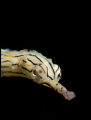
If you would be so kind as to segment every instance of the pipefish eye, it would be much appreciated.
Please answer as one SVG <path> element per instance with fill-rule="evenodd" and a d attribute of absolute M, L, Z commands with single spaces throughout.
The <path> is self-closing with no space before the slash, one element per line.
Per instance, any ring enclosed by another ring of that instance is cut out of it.
<path fill-rule="evenodd" d="M 42 70 L 38 70 L 36 68 L 33 72 L 34 76 L 35 75 L 39 74 L 37 73 L 42 74 Z"/>
<path fill-rule="evenodd" d="M 40 75 L 42 72 L 42 70 L 39 70 Z"/>
<path fill-rule="evenodd" d="M 44 76 L 44 72 L 40 66 L 36 66 L 33 70 L 32 72 L 34 77 L 37 78 L 35 77 L 39 78 L 43 78 Z"/>

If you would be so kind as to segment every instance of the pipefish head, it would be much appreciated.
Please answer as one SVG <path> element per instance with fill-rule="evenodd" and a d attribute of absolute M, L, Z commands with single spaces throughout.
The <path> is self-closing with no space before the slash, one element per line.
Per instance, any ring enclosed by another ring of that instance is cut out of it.
<path fill-rule="evenodd" d="M 44 64 L 42 64 L 34 66 L 31 73 L 31 78 L 32 76 L 33 81 L 48 87 L 55 89 L 55 87 L 58 82 L 61 78 L 62 74 L 62 72 L 59 66 L 55 64 L 51 64 L 53 65 L 51 66 L 48 65 L 48 66 Z"/>

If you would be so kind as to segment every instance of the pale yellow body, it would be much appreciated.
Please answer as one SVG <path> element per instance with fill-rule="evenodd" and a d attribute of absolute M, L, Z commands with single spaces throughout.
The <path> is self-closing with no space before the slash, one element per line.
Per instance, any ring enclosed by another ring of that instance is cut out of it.
<path fill-rule="evenodd" d="M 63 95 L 67 100 L 70 100 L 74 98 L 75 97 L 75 93 L 73 92 L 68 91 L 63 85 L 59 83 L 60 77 L 61 79 L 61 73 L 62 75 L 60 67 L 57 65 L 52 63 L 52 60 L 47 58 L 41 54 L 34 50 L 33 51 L 29 51 L 25 49 L 26 50 L 16 51 L 17 50 L 12 51 L 8 49 L 3 50 L 2 48 L 1 50 L 1 77 L 5 76 L 8 77 L 14 76 L 25 77 L 29 79 L 31 79 L 35 82 L 39 84 L 41 84 L 51 88 L 55 90 L 59 93 Z"/>

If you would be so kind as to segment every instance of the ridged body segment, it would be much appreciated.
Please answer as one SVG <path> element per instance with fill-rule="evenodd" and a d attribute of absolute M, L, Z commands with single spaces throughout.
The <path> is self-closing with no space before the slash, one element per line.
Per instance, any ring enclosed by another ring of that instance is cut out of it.
<path fill-rule="evenodd" d="M 1 49 L 1 77 L 5 76 L 8 77 L 15 76 L 24 77 L 30 79 L 31 79 L 35 82 L 39 84 L 40 84 L 44 85 L 53 89 L 64 96 L 67 100 L 70 100 L 74 98 L 75 97 L 75 93 L 73 92 L 68 91 L 63 85 L 59 83 L 60 78 L 61 80 L 62 73 L 60 67 L 58 65 L 54 64 L 53 63 L 51 59 L 49 59 L 41 54 L 34 50 L 31 50 L 29 51 L 26 49 L 20 51 L 12 50 L 14 51 L 7 49 Z"/>

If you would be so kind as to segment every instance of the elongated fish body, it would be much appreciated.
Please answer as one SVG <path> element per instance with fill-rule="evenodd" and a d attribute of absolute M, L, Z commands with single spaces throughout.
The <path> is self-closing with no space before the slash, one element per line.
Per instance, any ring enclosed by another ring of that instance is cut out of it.
<path fill-rule="evenodd" d="M 64 96 L 65 99 L 70 100 L 74 98 L 75 97 L 75 93 L 71 91 L 68 91 L 63 85 L 59 83 L 59 79 L 60 80 L 62 75 L 61 70 L 61 69 L 58 65 L 54 64 L 53 64 L 52 60 L 47 58 L 40 53 L 36 52 L 38 51 L 32 50 L 29 51 L 26 49 L 20 51 L 12 50 L 14 51 L 7 49 L 1 49 L 1 77 L 5 77 L 4 76 L 8 77 L 15 76 L 24 77 L 34 81 L 35 82 L 39 84 L 44 85 L 53 89 Z"/>

